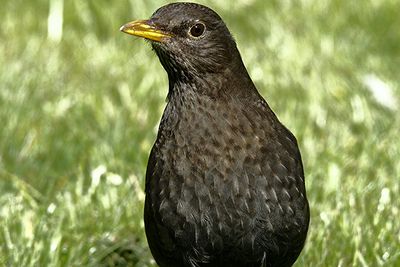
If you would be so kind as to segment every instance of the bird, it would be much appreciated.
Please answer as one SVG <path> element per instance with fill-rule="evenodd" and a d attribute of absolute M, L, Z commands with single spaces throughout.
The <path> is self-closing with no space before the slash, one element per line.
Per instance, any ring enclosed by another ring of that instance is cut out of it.
<path fill-rule="evenodd" d="M 157 9 L 149 19 L 132 21 L 123 25 L 120 30 L 125 33 L 147 39 L 168 76 L 168 90 L 166 104 L 159 126 L 157 137 L 150 152 L 146 172 L 144 214 L 145 232 L 150 250 L 157 264 L 162 267 L 241 266 L 285 267 L 293 265 L 304 246 L 309 226 L 310 210 L 306 194 L 303 165 L 300 152 L 296 138 L 281 122 L 258 91 L 251 79 L 244 64 L 234 39 L 220 16 L 210 8 L 198 3 L 170 3 Z"/>

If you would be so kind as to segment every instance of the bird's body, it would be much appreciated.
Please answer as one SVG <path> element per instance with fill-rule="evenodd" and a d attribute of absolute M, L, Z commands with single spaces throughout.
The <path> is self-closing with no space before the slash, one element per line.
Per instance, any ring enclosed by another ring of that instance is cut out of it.
<path fill-rule="evenodd" d="M 295 137 L 280 122 L 256 89 L 247 72 L 236 46 L 225 25 L 217 14 L 208 8 L 196 4 L 181 3 L 168 5 L 159 9 L 146 24 L 152 27 L 152 37 L 132 33 L 153 40 L 152 45 L 169 76 L 169 87 L 168 102 L 161 121 L 157 138 L 150 155 L 146 176 L 145 222 L 147 239 L 154 258 L 160 267 L 200 266 L 291 266 L 297 258 L 303 247 L 309 223 L 309 210 L 305 191 L 302 161 Z"/>

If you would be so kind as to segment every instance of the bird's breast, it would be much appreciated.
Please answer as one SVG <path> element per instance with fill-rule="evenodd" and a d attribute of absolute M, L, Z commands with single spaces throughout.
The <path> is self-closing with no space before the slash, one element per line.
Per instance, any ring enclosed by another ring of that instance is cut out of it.
<path fill-rule="evenodd" d="M 152 198 L 157 199 L 153 204 L 163 223 L 174 229 L 175 237 L 182 240 L 191 239 L 199 243 L 208 243 L 215 247 L 222 246 L 228 237 L 232 242 L 250 243 L 252 247 L 257 236 L 261 236 L 260 232 L 274 232 L 283 227 L 294 228 L 292 221 L 296 224 L 302 224 L 291 219 L 302 206 L 301 175 L 296 157 L 288 155 L 290 147 L 276 139 L 267 118 L 261 113 L 233 105 L 205 102 L 207 103 L 193 103 L 178 115 L 169 114 L 175 118 L 164 118 L 164 123 L 169 123 L 171 127 L 164 126 L 165 134 L 160 137 L 163 141 L 156 144 L 160 161 L 158 175 L 152 185 L 159 188 Z"/>

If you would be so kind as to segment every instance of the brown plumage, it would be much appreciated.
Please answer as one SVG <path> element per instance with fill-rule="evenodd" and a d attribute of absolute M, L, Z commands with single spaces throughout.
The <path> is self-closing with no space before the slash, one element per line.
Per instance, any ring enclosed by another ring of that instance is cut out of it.
<path fill-rule="evenodd" d="M 156 262 L 162 267 L 199 266 L 291 266 L 296 260 L 304 245 L 309 223 L 309 210 L 305 189 L 302 161 L 295 137 L 281 123 L 258 92 L 247 72 L 235 43 L 223 21 L 215 12 L 205 6 L 189 3 L 176 3 L 164 6 L 157 10 L 149 20 L 132 22 L 122 26 L 122 31 L 148 39 L 168 74 L 169 84 L 168 102 L 161 121 L 157 138 L 150 154 L 146 176 L 145 226 L 149 245 Z"/>

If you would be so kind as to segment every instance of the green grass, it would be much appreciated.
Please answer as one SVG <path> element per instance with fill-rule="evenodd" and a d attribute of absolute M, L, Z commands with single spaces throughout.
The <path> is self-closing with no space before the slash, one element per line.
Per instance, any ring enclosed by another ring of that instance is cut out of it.
<path fill-rule="evenodd" d="M 149 266 L 153 264 L 145 239 L 142 219 L 144 174 L 149 151 L 154 140 L 167 93 L 167 78 L 155 55 L 144 41 L 118 32 L 119 26 L 132 19 L 149 17 L 154 10 L 167 2 L 138 0 L 124 1 L 65 1 L 62 40 L 53 42 L 47 35 L 49 1 L 15 1 L 5 1 L 0 11 L 0 166 L 0 266 Z M 399 118 L 400 86 L 399 72 L 400 60 L 400 0 L 270 1 L 199 1 L 213 7 L 225 20 L 235 37 L 249 71 L 260 91 L 280 118 L 298 137 L 305 166 L 306 180 L 312 215 L 308 241 L 296 266 L 400 266 L 400 163 Z M 383 81 L 394 95 L 382 103 L 368 90 L 367 77 Z"/>

